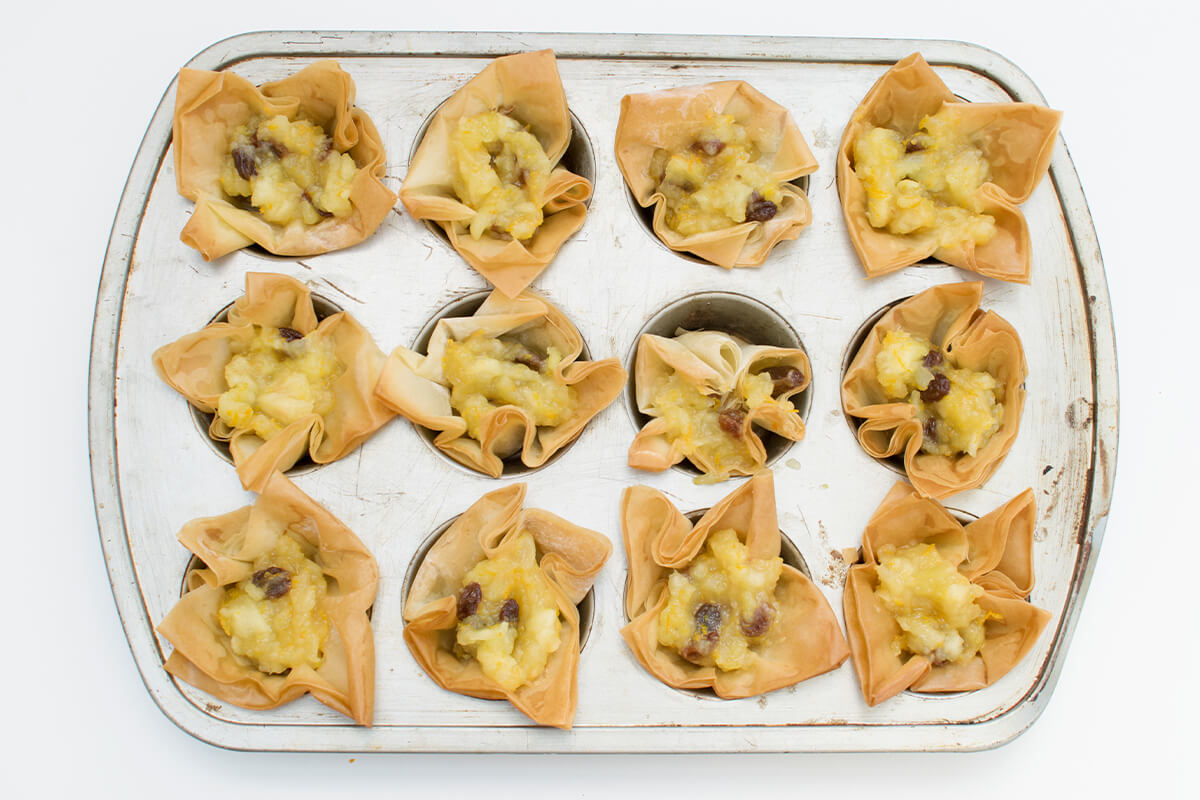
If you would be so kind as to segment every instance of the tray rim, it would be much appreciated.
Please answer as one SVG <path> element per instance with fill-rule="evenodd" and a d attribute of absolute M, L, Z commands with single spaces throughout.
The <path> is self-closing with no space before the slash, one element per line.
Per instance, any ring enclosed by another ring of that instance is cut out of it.
<path fill-rule="evenodd" d="M 143 602 L 126 536 L 115 441 L 115 375 L 125 286 L 146 198 L 169 148 L 173 94 L 177 78 L 172 78 L 153 114 L 128 175 L 113 223 L 98 286 L 89 368 L 88 407 L 89 453 L 98 530 L 117 610 L 142 681 L 161 711 L 185 732 L 209 744 L 239 750 L 361 752 L 479 752 L 481 740 L 492 737 L 487 752 L 633 752 L 624 727 L 578 728 L 568 736 L 530 726 L 402 726 L 411 733 L 405 747 L 388 746 L 381 734 L 348 725 L 251 725 L 221 721 L 204 713 L 179 692 L 159 661 L 151 617 Z M 945 724 L 742 726 L 695 726 L 714 735 L 689 738 L 689 748 L 640 742 L 635 752 L 713 752 L 734 749 L 769 752 L 980 750 L 1002 745 L 1024 732 L 1040 716 L 1054 688 L 1088 588 L 1107 523 L 1117 458 L 1118 374 L 1111 306 L 1098 240 L 1077 173 L 1060 132 L 1049 175 L 1059 199 L 1081 281 L 1092 361 L 1092 466 L 1088 471 L 1078 553 L 1071 576 L 1072 585 L 1043 669 L 1029 691 L 1009 709 L 984 720 Z M 183 66 L 200 69 L 223 69 L 249 59 L 275 57 L 433 57 L 489 59 L 513 51 L 552 47 L 561 58 L 888 64 L 918 49 L 933 66 L 966 68 L 984 76 L 1023 101 L 1046 103 L 1031 79 L 1008 59 L 986 48 L 957 40 L 648 34 L 350 31 L 265 31 L 239 34 L 209 45 Z"/>

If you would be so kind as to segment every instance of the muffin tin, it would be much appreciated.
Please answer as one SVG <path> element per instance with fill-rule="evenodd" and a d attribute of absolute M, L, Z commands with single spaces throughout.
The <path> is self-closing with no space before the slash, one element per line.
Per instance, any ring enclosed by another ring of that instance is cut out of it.
<path fill-rule="evenodd" d="M 411 423 L 397 418 L 343 460 L 297 473 L 295 483 L 350 527 L 376 555 L 382 576 L 373 611 L 377 664 L 375 727 L 360 728 L 308 697 L 265 713 L 240 709 L 172 679 L 161 667 L 170 646 L 153 631 L 177 598 L 187 557 L 174 535 L 187 520 L 229 511 L 253 500 L 193 421 L 191 409 L 153 372 L 153 350 L 205 324 L 241 293 L 246 271 L 280 271 L 306 282 L 317 296 L 356 315 L 383 349 L 412 344 L 438 310 L 488 286 L 442 239 L 397 206 L 373 237 L 351 249 L 313 257 L 280 259 L 247 249 L 208 264 L 178 239 L 192 205 L 176 193 L 170 146 L 173 83 L 150 123 L 116 215 L 97 298 L 89 393 L 90 444 L 99 531 L 119 612 L 145 685 L 164 712 L 183 729 L 212 744 L 241 749 L 363 751 L 577 752 L 919 750 L 976 749 L 1004 743 L 1031 725 L 1049 700 L 1089 579 L 1108 513 L 1116 454 L 1117 390 L 1115 351 L 1103 266 L 1082 189 L 1060 136 L 1048 176 L 1024 205 L 1035 253 L 1031 286 L 986 281 L 983 306 L 998 311 L 1021 332 L 1030 368 L 1021 433 L 1004 463 L 984 487 L 950 497 L 949 504 L 967 515 L 984 513 L 1031 485 L 1038 498 L 1034 602 L 1054 615 L 1031 654 L 1000 682 L 984 690 L 950 696 L 905 693 L 872 709 L 861 698 L 851 665 L 761 697 L 726 702 L 669 689 L 640 668 L 619 637 L 625 573 L 618 508 L 622 488 L 641 482 L 665 491 L 680 508 L 708 508 L 739 484 L 695 485 L 681 469 L 646 474 L 625 465 L 636 426 L 623 396 L 599 414 L 570 449 L 540 469 L 494 480 L 466 471 L 432 449 Z M 919 49 L 956 94 L 970 101 L 1045 101 L 1027 75 L 995 53 L 963 43 L 931 41 L 610 35 L 357 33 L 250 33 L 215 44 L 187 64 L 194 68 L 235 70 L 256 83 L 282 78 L 318 58 L 335 57 L 357 82 L 357 102 L 375 119 L 388 150 L 387 185 L 398 190 L 418 133 L 436 107 L 496 55 L 552 46 L 575 119 L 595 160 L 595 190 L 586 223 L 532 286 L 565 311 L 598 359 L 615 355 L 628 365 L 636 334 L 667 306 L 695 293 L 722 292 L 754 298 L 780 316 L 801 340 L 813 364 L 805 437 L 773 463 L 780 522 L 838 615 L 845 569 L 840 550 L 858 546 L 866 520 L 898 476 L 862 451 L 840 410 L 839 379 L 857 330 L 878 309 L 933 285 L 976 277 L 933 262 L 867 281 L 845 232 L 832 167 L 843 127 L 859 100 L 891 63 Z M 512 479 L 529 482 L 527 503 L 611 536 L 615 552 L 595 583 L 591 627 L 580 662 L 578 711 L 572 731 L 537 728 L 507 704 L 444 692 L 418 668 L 401 639 L 404 577 L 430 535 L 488 491 Z M 797 240 L 779 244 L 761 268 L 725 271 L 660 246 L 631 204 L 612 152 L 620 98 L 627 93 L 742 78 L 789 109 L 822 166 L 808 181 L 815 222 Z"/>

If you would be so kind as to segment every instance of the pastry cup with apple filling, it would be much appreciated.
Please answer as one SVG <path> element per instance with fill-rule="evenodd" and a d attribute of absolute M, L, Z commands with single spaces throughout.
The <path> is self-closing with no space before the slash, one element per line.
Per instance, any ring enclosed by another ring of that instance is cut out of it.
<path fill-rule="evenodd" d="M 850 654 L 831 606 L 812 581 L 780 559 L 781 535 L 778 527 L 772 474 L 764 471 L 709 509 L 694 527 L 663 493 L 645 486 L 632 486 L 623 493 L 621 515 L 629 570 L 625 610 L 630 622 L 620 632 L 640 664 L 663 683 L 679 689 L 711 688 L 723 699 L 743 698 L 775 690 L 837 668 Z"/>
<path fill-rule="evenodd" d="M 372 722 L 374 699 L 374 643 L 368 612 L 374 601 L 379 578 L 375 558 L 347 527 L 276 471 L 253 504 L 223 515 L 190 521 L 178 534 L 178 540 L 204 564 L 186 573 L 184 594 L 157 629 L 175 648 L 164 665 L 168 672 L 219 699 L 249 709 L 271 709 L 309 693 L 320 702 L 367 726 Z"/>
<path fill-rule="evenodd" d="M 501 476 L 505 459 L 518 454 L 525 466 L 536 469 L 580 434 L 587 423 L 619 394 L 627 374 L 614 357 L 596 362 L 578 361 L 584 340 L 564 314 L 549 302 L 526 291 L 511 299 L 494 290 L 471 317 L 445 317 L 436 324 L 425 355 L 398 346 L 386 361 L 374 392 L 379 400 L 416 424 L 438 432 L 433 444 L 453 460 L 492 477 Z"/>
<path fill-rule="evenodd" d="M 871 328 L 842 379 L 842 403 L 847 416 L 863 420 L 856 435 L 865 452 L 880 460 L 902 453 L 905 473 L 917 491 L 926 496 L 940 498 L 982 485 L 996 470 L 1012 446 L 1018 433 L 1025 396 L 1026 359 L 1016 330 L 995 312 L 980 310 L 983 283 L 971 282 L 933 287 L 894 306 Z"/>
<path fill-rule="evenodd" d="M 582 601 L 612 550 L 611 542 L 602 534 L 580 527 L 540 509 L 522 508 L 526 485 L 516 484 L 484 495 L 452 523 L 431 547 L 415 574 L 404 605 L 404 639 L 417 662 L 442 688 L 482 699 L 506 699 L 537 724 L 570 729 L 577 704 L 577 671 L 580 654 L 579 616 L 576 605 Z"/>
<path fill-rule="evenodd" d="M 172 133 L 177 190 L 196 204 L 180 238 L 210 260 L 255 243 L 274 254 L 290 256 L 314 255 L 355 245 L 373 234 L 394 204 L 397 196 L 383 185 L 385 154 L 382 140 L 369 116 L 355 105 L 355 87 L 352 78 L 332 60 L 316 62 L 292 76 L 257 87 L 234 73 L 184 69 L 179 73 Z"/>
<path fill-rule="evenodd" d="M 724 268 L 760 266 L 778 241 L 795 239 L 811 221 L 811 207 L 803 191 L 788 182 L 816 171 L 818 164 L 788 111 L 743 81 L 724 81 L 711 84 L 624 96 L 616 133 L 616 158 L 626 183 L 640 207 L 654 207 L 652 227 L 658 238 L 672 250 L 690 252 Z"/>
<path fill-rule="evenodd" d="M 906 689 L 924 692 L 969 691 L 989 686 L 1009 672 L 1032 648 L 1051 615 L 1026 601 L 1034 585 L 1032 548 L 1036 517 L 1035 499 L 1030 488 L 982 518 L 963 526 L 938 501 L 922 497 L 902 482 L 893 487 L 873 515 L 863 534 L 862 561 L 849 569 L 844 597 L 844 610 L 853 660 L 866 702 L 873 706 Z"/>
<path fill-rule="evenodd" d="M 245 294 L 230 307 L 227 322 L 214 322 L 155 351 L 153 359 L 158 374 L 195 407 L 214 416 L 208 432 L 213 439 L 227 443 L 244 488 L 259 491 L 274 471 L 290 469 L 305 452 L 319 465 L 335 461 L 353 450 L 395 414 L 372 394 L 385 358 L 367 331 L 351 316 L 343 311 L 317 322 L 309 290 L 297 280 L 274 273 L 247 273 Z"/>
<path fill-rule="evenodd" d="M 876 82 L 850 118 L 838 151 L 837 176 L 841 205 L 853 245 L 869 278 L 898 270 L 931 256 L 946 263 L 1000 280 L 1029 283 L 1031 270 L 1031 246 L 1028 227 L 1018 205 L 1027 200 L 1047 171 L 1062 113 L 1027 103 L 966 103 L 951 92 L 918 52 L 898 62 Z"/>
<path fill-rule="evenodd" d="M 568 238 L 583 226 L 592 184 L 559 164 L 571 141 L 571 119 L 553 51 L 545 50 L 498 57 L 442 104 L 433 117 L 415 153 L 399 196 L 413 218 L 432 221 L 444 230 L 453 248 L 504 295 L 514 298 L 546 268 Z"/>
<path fill-rule="evenodd" d="M 686 458 L 704 473 L 696 483 L 715 483 L 736 475 L 751 475 L 764 467 L 767 455 L 755 425 L 795 442 L 804 438 L 805 424 L 790 399 L 810 384 L 811 368 L 804 350 L 750 344 L 735 336 L 716 331 L 681 332 L 672 339 L 646 333 L 640 341 L 634 366 L 637 410 L 653 418 L 638 433 L 629 449 L 628 464 L 636 468 L 660 472 Z"/>

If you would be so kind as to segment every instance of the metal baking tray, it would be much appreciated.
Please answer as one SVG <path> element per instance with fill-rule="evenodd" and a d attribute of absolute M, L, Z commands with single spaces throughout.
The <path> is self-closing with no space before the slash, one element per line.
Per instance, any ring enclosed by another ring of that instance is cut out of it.
<path fill-rule="evenodd" d="M 850 661 L 833 672 L 757 698 L 733 701 L 667 688 L 638 666 L 619 636 L 625 571 L 618 512 L 620 491 L 638 482 L 662 489 L 685 511 L 708 508 L 738 483 L 698 486 L 680 469 L 653 475 L 628 468 L 625 453 L 636 430 L 626 394 L 597 416 L 568 451 L 541 470 L 494 481 L 449 463 L 406 421 L 398 417 L 344 460 L 296 475 L 297 484 L 350 526 L 374 552 L 383 573 L 373 613 L 377 658 L 375 725 L 361 728 L 307 697 L 266 713 L 239 709 L 171 678 L 161 667 L 170 646 L 153 630 L 179 596 L 188 555 L 173 537 L 185 521 L 238 508 L 252 500 L 194 422 L 188 404 L 154 374 L 150 355 L 158 347 L 202 326 L 241 293 L 247 270 L 290 274 L 362 321 L 383 350 L 413 343 L 437 310 L 487 286 L 439 236 L 397 208 L 371 239 L 348 250 L 298 260 L 240 251 L 209 265 L 177 238 L 192 208 L 176 191 L 170 147 L 174 82 L 152 118 L 119 204 L 99 284 L 90 371 L 90 441 L 97 520 L 115 599 L 138 669 L 157 705 L 182 729 L 217 746 L 257 750 L 547 752 L 962 750 L 1001 745 L 1032 725 L 1049 700 L 1087 587 L 1109 510 L 1117 442 L 1117 368 L 1105 275 L 1090 214 L 1064 141 L 1058 139 L 1048 177 L 1023 206 L 1032 238 L 1035 265 L 1029 287 L 986 280 L 984 304 L 1015 324 L 1030 362 L 1021 433 L 1005 462 L 983 488 L 951 497 L 948 506 L 980 516 L 1030 485 L 1037 491 L 1036 586 L 1030 600 L 1054 615 L 1032 652 L 1005 678 L 985 690 L 947 696 L 905 693 L 872 709 L 864 705 Z M 357 102 L 374 118 L 388 150 L 387 183 L 398 190 L 419 131 L 435 108 L 497 54 L 553 47 L 578 130 L 574 152 L 581 170 L 594 159 L 594 194 L 586 223 L 533 285 L 574 319 L 595 358 L 617 356 L 628 366 L 637 332 L 661 309 L 690 293 L 714 291 L 749 295 L 777 312 L 797 332 L 814 365 L 806 437 L 774 462 L 780 522 L 840 618 L 844 567 L 836 551 L 859 544 L 865 521 L 899 475 L 862 452 L 840 408 L 839 387 L 843 363 L 859 327 L 880 308 L 936 284 L 975 278 L 934 262 L 866 280 L 845 232 L 834 179 L 835 152 L 845 123 L 865 92 L 890 64 L 919 49 L 953 91 L 968 101 L 1046 101 L 1029 78 L 1005 58 L 974 45 L 935 41 L 619 35 L 271 32 L 236 36 L 203 50 L 187 66 L 233 70 L 257 83 L 282 78 L 318 58 L 337 57 L 357 83 Z M 472 699 L 442 690 L 418 668 L 401 639 L 404 578 L 426 538 L 481 495 L 512 479 L 529 482 L 528 502 L 610 535 L 615 553 L 595 583 L 591 629 L 580 662 L 578 711 L 572 731 L 537 728 L 505 702 Z M 628 93 L 734 78 L 746 80 L 791 111 L 821 165 L 808 184 L 815 223 L 795 241 L 780 244 L 760 269 L 724 270 L 683 258 L 657 243 L 636 212 L 612 155 L 619 100 Z"/>

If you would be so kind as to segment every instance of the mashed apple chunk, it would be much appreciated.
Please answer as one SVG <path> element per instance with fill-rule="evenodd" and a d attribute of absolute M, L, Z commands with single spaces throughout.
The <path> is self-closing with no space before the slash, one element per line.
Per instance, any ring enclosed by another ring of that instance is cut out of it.
<path fill-rule="evenodd" d="M 985 590 L 972 583 L 941 555 L 933 544 L 916 544 L 899 548 L 884 546 L 879 553 L 877 596 L 899 625 L 901 632 L 893 643 L 894 652 L 899 656 L 906 652 L 928 657 L 937 665 L 945 663 L 965 663 L 976 655 L 984 643 L 986 621 L 995 615 L 982 610 L 975 601 Z"/>
<path fill-rule="evenodd" d="M 490 111 L 460 119 L 449 140 L 455 167 L 454 191 L 460 200 L 476 213 L 466 224 L 470 234 L 476 241 L 486 234 L 505 239 L 528 240 L 543 222 L 542 200 L 551 170 L 551 164 L 538 139 L 513 118 L 499 111 Z"/>
<path fill-rule="evenodd" d="M 577 402 L 575 390 L 554 376 L 563 355 L 552 345 L 544 357 L 520 342 L 489 336 L 477 330 L 463 341 L 447 340 L 443 360 L 443 373 L 451 388 L 450 404 L 467 422 L 469 436 L 478 439 L 480 426 L 484 417 L 498 406 L 512 405 L 524 409 L 538 426 L 557 426 L 571 417 Z"/>
<path fill-rule="evenodd" d="M 946 360 L 946 356 L 927 340 L 897 329 L 887 332 L 876 358 L 876 369 L 879 382 L 889 400 L 902 400 L 912 405 L 924 432 L 921 451 L 934 455 L 953 456 L 960 454 L 974 455 L 998 429 L 1003 417 L 1003 385 L 990 373 L 952 367 Z"/>
<path fill-rule="evenodd" d="M 951 116 L 939 112 L 923 119 L 918 130 L 907 136 L 887 128 L 867 127 L 853 143 L 854 171 L 862 183 L 867 196 L 867 219 L 871 226 L 898 235 L 935 232 L 939 247 L 954 247 L 969 241 L 982 246 L 995 235 L 994 217 L 982 212 L 978 191 L 989 178 L 989 166 L 981 152 L 955 125 Z"/>
<path fill-rule="evenodd" d="M 345 218 L 352 210 L 350 191 L 358 169 L 350 154 L 337 152 L 332 141 L 320 126 L 303 119 L 290 120 L 281 114 L 270 117 L 256 117 L 236 128 L 230 142 L 220 178 L 222 188 L 230 197 L 245 197 L 266 221 L 280 225 L 287 225 L 296 221 L 311 225 L 329 217 Z"/>
<path fill-rule="evenodd" d="M 493 555 L 476 564 L 465 576 L 457 597 L 456 651 L 460 656 L 475 658 L 485 675 L 509 692 L 534 680 L 543 673 L 550 657 L 560 646 L 561 622 L 554 595 L 548 580 L 537 563 L 535 542 L 527 531 L 510 540 Z"/>
<path fill-rule="evenodd" d="M 219 625 L 230 638 L 233 652 L 254 661 L 260 671 L 271 674 L 302 666 L 317 669 L 323 661 L 322 649 L 330 631 L 329 620 L 321 607 L 326 595 L 326 581 L 322 568 L 307 556 L 298 541 L 289 535 L 283 535 L 273 548 L 254 562 L 252 576 L 227 589 L 218 611 Z"/>
<path fill-rule="evenodd" d="M 746 376 L 740 384 L 727 393 L 704 394 L 691 383 L 676 373 L 667 374 L 655 383 L 651 391 L 654 414 L 665 422 L 664 436 L 671 443 L 679 442 L 686 458 L 701 454 L 714 470 L 701 481 L 714 482 L 725 480 L 734 471 L 745 473 L 753 472 L 756 467 L 747 442 L 748 427 L 745 420 L 749 412 L 768 402 L 774 402 L 787 411 L 796 411 L 789 400 L 781 400 L 775 397 L 803 383 L 803 374 L 795 367 L 775 366 Z"/>
<path fill-rule="evenodd" d="M 736 122 L 732 115 L 714 115 L 709 117 L 686 149 L 679 151 L 656 150 L 651 162 L 650 173 L 666 200 L 666 225 L 680 234 L 688 236 L 724 229 L 748 221 L 764 222 L 775 217 L 782 199 L 779 183 L 760 162 L 761 154 L 744 127 Z"/>
<path fill-rule="evenodd" d="M 256 333 L 248 344 L 235 340 L 232 344 L 233 356 L 224 369 L 228 389 L 218 398 L 217 415 L 232 429 L 249 429 L 265 441 L 277 434 L 289 424 L 312 414 L 324 415 L 333 409 L 334 403 L 333 383 L 345 369 L 336 356 L 331 340 L 317 336 L 304 336 L 291 328 L 256 327 Z"/>
<path fill-rule="evenodd" d="M 705 548 L 684 571 L 673 571 L 668 578 L 668 599 L 658 618 L 658 642 L 692 663 L 732 671 L 752 665 L 755 656 L 751 647 L 772 632 L 778 611 L 774 591 L 782 570 L 782 558 L 752 559 L 734 529 L 723 529 L 708 536 Z"/>

